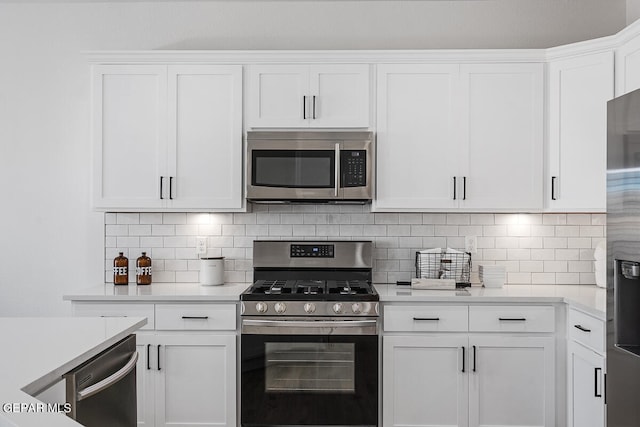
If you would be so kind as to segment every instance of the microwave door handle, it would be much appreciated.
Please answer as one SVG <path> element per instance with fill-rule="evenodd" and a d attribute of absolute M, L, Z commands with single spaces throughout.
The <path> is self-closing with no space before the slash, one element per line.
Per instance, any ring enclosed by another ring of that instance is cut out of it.
<path fill-rule="evenodd" d="M 339 188 L 339 184 L 340 162 L 341 164 L 340 157 L 340 145 L 339 143 L 335 143 L 335 177 L 334 175 L 335 182 L 335 186 L 334 197 L 338 197 Z"/>

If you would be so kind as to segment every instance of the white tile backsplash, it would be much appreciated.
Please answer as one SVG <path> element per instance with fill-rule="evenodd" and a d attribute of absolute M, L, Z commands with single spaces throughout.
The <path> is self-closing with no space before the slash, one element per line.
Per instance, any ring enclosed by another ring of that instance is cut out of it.
<path fill-rule="evenodd" d="M 195 249 L 195 236 L 207 236 L 207 256 L 225 256 L 225 281 L 252 281 L 252 245 L 254 239 L 347 240 L 372 240 L 374 244 L 374 281 L 383 282 L 409 279 L 414 274 L 415 252 L 420 249 L 447 246 L 462 250 L 465 236 L 477 236 L 478 252 L 472 256 L 474 273 L 481 263 L 505 265 L 508 283 L 537 284 L 595 284 L 593 269 L 593 249 L 605 236 L 606 214 L 549 214 L 371 213 L 368 206 L 286 205 L 254 205 L 251 213 L 106 213 L 104 217 L 105 233 L 105 277 L 108 282 L 112 279 L 113 258 L 121 251 L 128 257 L 133 273 L 136 259 L 144 249 L 153 259 L 154 282 L 198 282 L 199 262 Z M 135 275 L 130 275 L 130 280 L 135 282 Z"/>

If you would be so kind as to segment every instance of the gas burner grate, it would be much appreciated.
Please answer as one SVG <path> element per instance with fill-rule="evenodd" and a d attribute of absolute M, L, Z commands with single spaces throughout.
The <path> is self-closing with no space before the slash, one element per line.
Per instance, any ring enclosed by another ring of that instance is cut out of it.
<path fill-rule="evenodd" d="M 292 289 L 287 285 L 287 281 L 281 280 L 259 280 L 252 286 L 252 293 L 259 294 L 271 295 L 290 294 Z"/>
<path fill-rule="evenodd" d="M 319 295 L 325 293 L 326 282 L 317 280 L 300 280 L 296 282 L 295 289 L 295 293 L 299 294 L 310 295 Z"/>
<path fill-rule="evenodd" d="M 329 293 L 332 294 L 348 295 L 369 294 L 371 293 L 371 286 L 367 281 L 335 281 L 329 288 Z"/>

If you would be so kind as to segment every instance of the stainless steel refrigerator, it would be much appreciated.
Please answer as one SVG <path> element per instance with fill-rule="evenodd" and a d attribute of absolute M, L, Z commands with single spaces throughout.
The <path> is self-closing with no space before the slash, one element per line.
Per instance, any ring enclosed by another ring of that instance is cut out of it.
<path fill-rule="evenodd" d="M 608 102 L 607 171 L 607 350 L 606 383 L 607 427 L 640 427 L 640 421 L 640 89 Z"/>

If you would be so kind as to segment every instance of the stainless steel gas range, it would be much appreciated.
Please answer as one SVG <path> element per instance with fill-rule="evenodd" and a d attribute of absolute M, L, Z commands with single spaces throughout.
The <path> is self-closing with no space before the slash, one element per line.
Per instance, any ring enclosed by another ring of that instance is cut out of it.
<path fill-rule="evenodd" d="M 372 285 L 372 241 L 254 241 L 254 284 L 241 297 L 241 425 L 246 427 L 265 426 L 378 426 L 378 337 L 379 297 Z"/>

